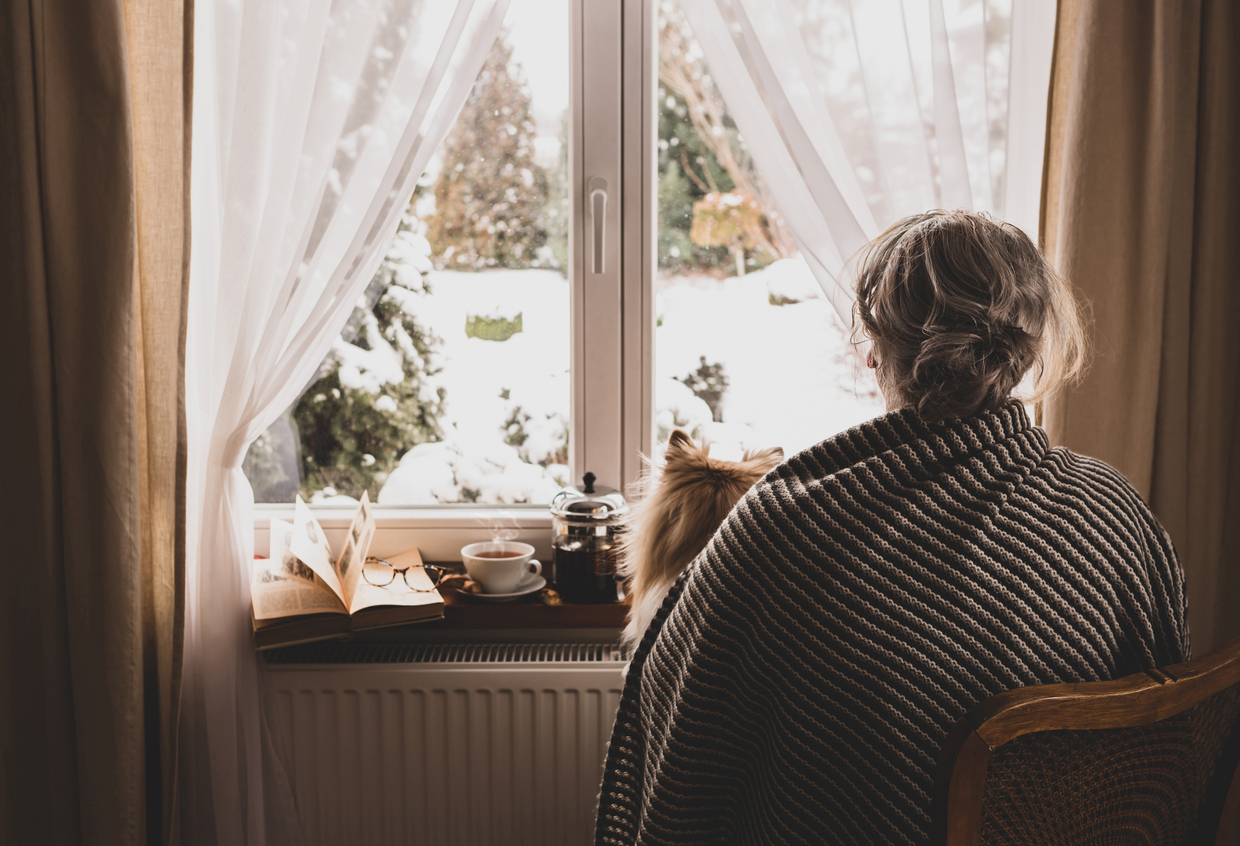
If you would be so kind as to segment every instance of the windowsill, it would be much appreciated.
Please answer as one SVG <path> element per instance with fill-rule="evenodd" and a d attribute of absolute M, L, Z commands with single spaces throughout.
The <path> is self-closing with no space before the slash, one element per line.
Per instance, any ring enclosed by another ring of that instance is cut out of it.
<path fill-rule="evenodd" d="M 491 524 L 517 531 L 517 540 L 534 545 L 538 559 L 549 561 L 552 548 L 552 518 L 546 506 L 494 506 L 450 505 L 419 508 L 375 507 L 376 532 L 370 551 L 379 556 L 393 556 L 416 546 L 425 562 L 460 564 L 460 548 L 470 543 L 492 539 Z M 466 636 L 471 632 L 549 632 L 585 629 L 610 638 L 623 627 L 628 605 L 614 604 L 545 606 L 534 597 L 507 604 L 485 604 L 460 597 L 445 591 L 445 614 L 442 620 L 374 631 L 365 639 L 405 641 L 413 639 Z M 270 519 L 293 520 L 293 507 L 287 504 L 255 504 L 255 555 L 269 555 Z M 333 548 L 340 549 L 354 514 L 354 507 L 319 507 L 313 511 Z"/>

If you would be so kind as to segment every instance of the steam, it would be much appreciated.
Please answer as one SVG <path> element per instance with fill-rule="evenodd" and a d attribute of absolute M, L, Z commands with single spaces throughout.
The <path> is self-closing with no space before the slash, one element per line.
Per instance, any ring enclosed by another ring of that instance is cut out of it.
<path fill-rule="evenodd" d="M 487 516 L 478 518 L 479 524 L 485 526 L 491 537 L 490 543 L 485 549 L 489 551 L 500 552 L 503 548 L 504 543 L 516 540 L 519 535 L 519 530 L 516 515 L 511 512 L 501 510 L 489 512 Z"/>

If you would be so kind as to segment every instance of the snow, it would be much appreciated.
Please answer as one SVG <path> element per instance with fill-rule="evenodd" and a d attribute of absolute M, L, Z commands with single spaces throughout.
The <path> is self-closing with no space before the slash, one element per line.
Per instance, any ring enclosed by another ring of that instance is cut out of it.
<path fill-rule="evenodd" d="M 799 302 L 822 297 L 822 291 L 804 259 L 799 255 L 794 258 L 776 261 L 759 272 L 770 295 L 777 298 L 781 297 Z"/>
<path fill-rule="evenodd" d="M 399 384 L 404 378 L 401 355 L 382 335 L 378 328 L 377 320 L 369 310 L 365 310 L 362 329 L 371 348 L 367 350 L 338 338 L 333 342 L 332 351 L 340 362 L 339 377 L 342 386 L 375 394 L 380 394 L 386 384 Z M 391 406 L 390 411 L 396 411 L 395 402 L 389 397 L 383 397 Z"/>
<path fill-rule="evenodd" d="M 687 431 L 701 424 L 701 434 L 718 444 L 715 455 L 780 445 L 788 456 L 885 411 L 870 372 L 849 354 L 849 335 L 802 260 L 787 260 L 743 276 L 719 280 L 708 277 L 673 277 L 656 296 L 656 314 L 661 321 L 655 337 L 655 400 L 661 426 L 665 409 L 685 406 L 686 398 L 676 379 L 697 370 L 704 355 L 707 363 L 721 362 L 730 384 L 723 401 L 724 424 L 702 422 L 703 408 L 692 411 Z M 781 306 L 770 304 L 772 289 L 814 299 Z"/>
<path fill-rule="evenodd" d="M 334 488 L 328 487 L 313 494 L 310 499 L 310 505 L 333 506 L 355 506 L 359 504 L 359 500 L 349 496 L 336 493 Z"/>
<path fill-rule="evenodd" d="M 410 505 L 468 501 L 501 504 L 547 502 L 568 480 L 569 468 L 554 462 L 569 426 L 571 336 L 568 282 L 555 271 L 534 269 L 475 273 L 432 271 L 427 280 L 431 295 L 397 295 L 406 309 L 444 341 L 434 360 L 443 370 L 435 380 L 446 388 L 443 442 L 416 446 L 404 455 L 378 494 L 380 505 Z M 716 457 L 738 457 L 741 449 L 781 446 L 788 455 L 884 412 L 870 373 L 848 354 L 848 335 L 802 260 L 792 258 L 739 278 L 673 277 L 657 281 L 655 351 L 656 424 L 664 434 L 675 424 L 711 441 Z M 730 383 L 723 402 L 724 422 L 713 422 L 710 408 L 679 380 L 698 369 L 703 355 L 708 363 L 721 363 Z M 465 324 L 471 316 L 513 319 L 521 313 L 523 331 L 502 342 L 465 337 Z M 505 427 L 516 413 L 526 439 L 518 447 L 505 442 Z M 795 301 L 790 305 L 772 305 L 771 297 Z"/>
<path fill-rule="evenodd" d="M 501 442 L 472 442 L 456 437 L 441 442 L 418 445 L 407 452 L 381 489 L 378 499 L 379 505 L 420 505 L 447 502 L 473 501 L 482 503 L 511 504 L 526 502 L 549 502 L 566 480 L 566 467 L 557 472 L 524 462 L 514 448 Z"/>
<path fill-rule="evenodd" d="M 444 442 L 413 447 L 389 476 L 377 497 L 380 504 L 426 504 L 467 501 L 495 503 L 547 502 L 567 481 L 567 468 L 557 464 L 544 469 L 539 464 L 554 459 L 566 436 L 569 413 L 570 330 L 567 281 L 556 271 L 535 269 L 476 272 L 432 271 L 426 280 L 432 295 L 401 297 L 401 306 L 442 339 L 434 362 L 443 369 L 434 381 L 445 387 Z M 515 319 L 521 313 L 523 330 L 502 342 L 467 337 L 464 330 L 470 317 Z M 505 424 L 518 411 L 526 438 L 519 448 L 505 442 Z"/>

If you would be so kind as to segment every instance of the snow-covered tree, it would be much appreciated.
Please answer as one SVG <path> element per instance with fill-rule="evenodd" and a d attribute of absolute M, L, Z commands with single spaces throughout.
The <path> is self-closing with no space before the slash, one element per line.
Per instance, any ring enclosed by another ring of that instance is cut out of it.
<path fill-rule="evenodd" d="M 314 379 L 289 413 L 254 443 L 244 465 L 258 501 L 289 501 L 297 490 L 307 499 L 332 493 L 357 498 L 366 490 L 374 500 L 401 456 L 416 445 L 441 438 L 444 391 L 435 378 L 439 370 L 434 361 L 439 339 L 416 320 L 420 302 L 430 293 L 425 276 L 431 268 L 428 242 L 419 232 L 419 221 L 408 211 L 380 267 Z M 300 486 L 287 468 L 299 464 Z"/>
<path fill-rule="evenodd" d="M 301 443 L 303 493 L 331 487 L 338 493 L 358 497 L 367 489 L 373 499 L 402 455 L 417 444 L 439 440 L 445 390 L 437 384 L 434 351 L 440 340 L 415 320 L 420 300 L 430 292 L 425 274 L 431 269 L 429 244 L 418 231 L 418 220 L 407 213 L 383 262 L 320 371 L 319 379 L 305 391 L 294 412 Z"/>
<path fill-rule="evenodd" d="M 546 210 L 549 186 L 546 170 L 535 159 L 536 128 L 531 111 L 531 98 L 504 32 L 500 34 L 442 150 L 442 168 L 434 189 L 435 213 L 427 217 L 429 239 L 437 263 L 442 269 L 479 270 L 499 266 L 510 268 L 551 266 L 556 260 L 543 248 L 547 241 Z"/>

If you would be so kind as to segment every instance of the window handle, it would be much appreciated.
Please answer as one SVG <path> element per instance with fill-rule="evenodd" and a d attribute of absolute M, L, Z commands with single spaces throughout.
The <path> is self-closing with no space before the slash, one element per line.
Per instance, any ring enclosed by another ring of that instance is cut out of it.
<path fill-rule="evenodd" d="M 591 220 L 593 233 L 592 242 L 592 271 L 595 275 L 604 273 L 605 220 L 606 216 L 607 192 L 608 183 L 604 178 L 594 177 L 589 182 L 590 196 Z"/>

